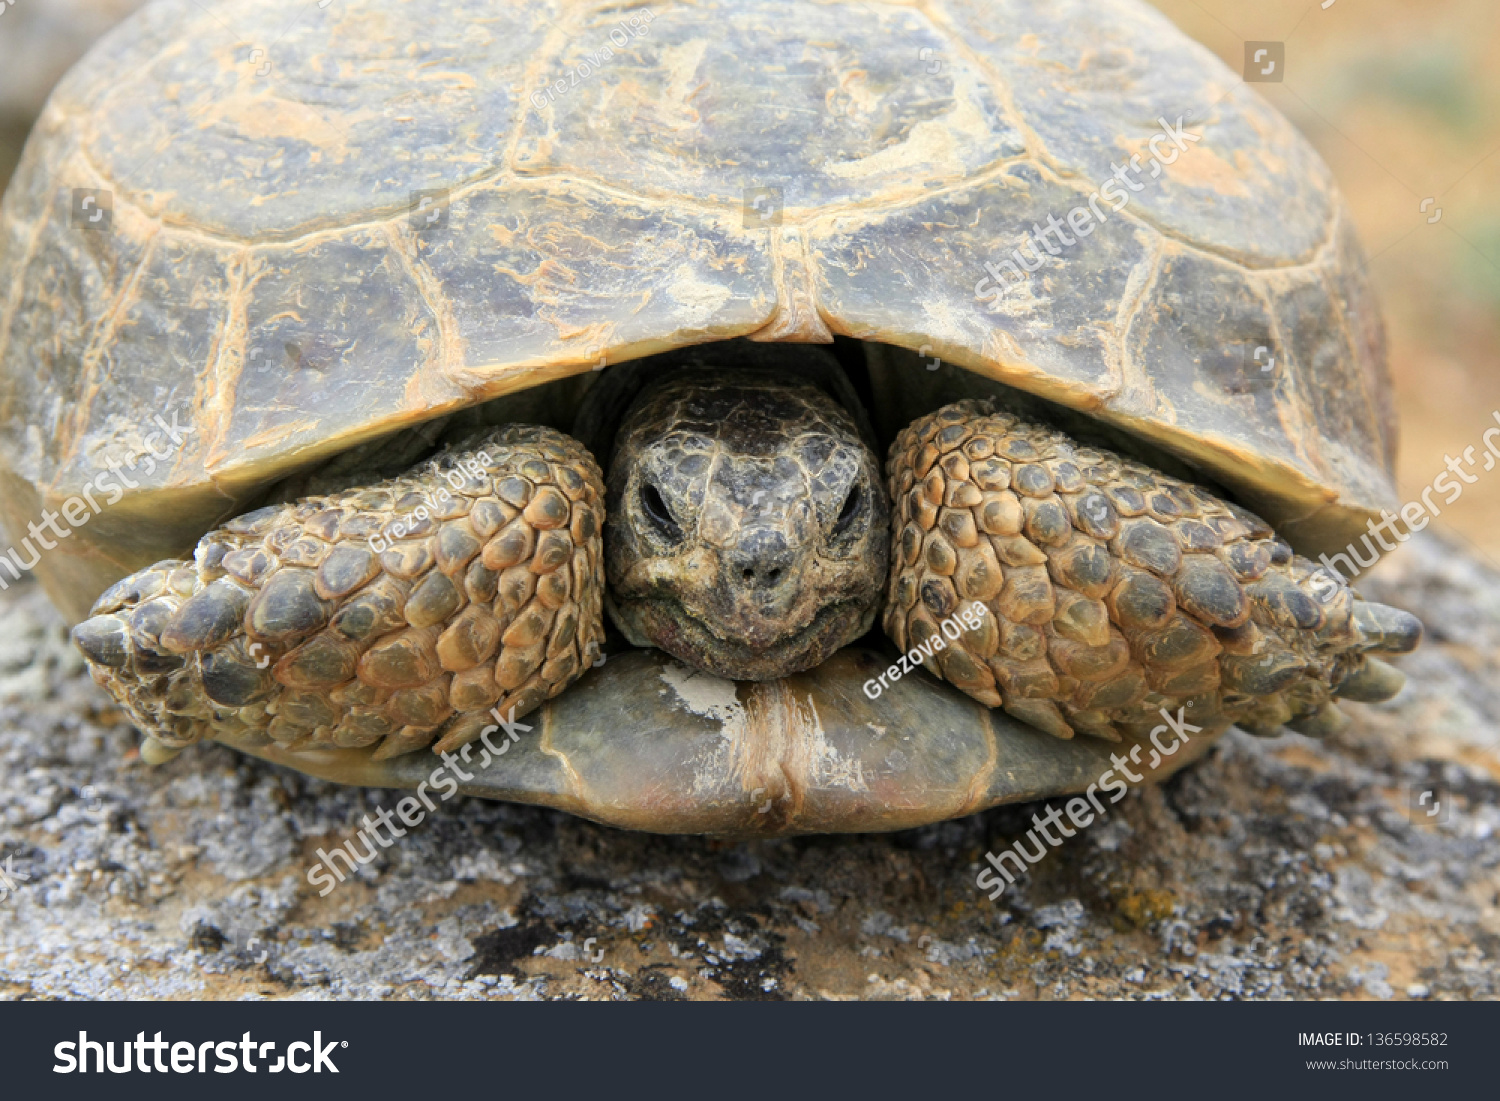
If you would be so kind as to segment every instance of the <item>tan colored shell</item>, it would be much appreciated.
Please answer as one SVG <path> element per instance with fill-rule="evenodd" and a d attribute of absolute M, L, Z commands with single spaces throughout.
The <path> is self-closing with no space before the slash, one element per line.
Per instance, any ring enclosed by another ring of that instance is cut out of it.
<path fill-rule="evenodd" d="M 1135 0 L 933 0 L 923 5 L 712 0 L 625 8 L 525 0 L 343 1 L 249 0 L 219 14 L 187 0 L 161 0 L 111 34 L 59 87 L 35 132 L 0 213 L 0 445 L 5 525 L 14 536 L 85 490 L 114 462 L 137 483 L 41 559 L 37 574 L 74 617 L 114 578 L 185 548 L 280 477 L 392 429 L 595 366 L 714 338 L 821 341 L 836 333 L 901 345 L 1094 414 L 1196 461 L 1306 551 L 1339 546 L 1393 498 L 1393 435 L 1380 326 L 1351 226 L 1325 167 L 1289 124 L 1215 59 Z M 1034 225 L 1086 205 L 1116 164 L 1155 153 L 1164 127 L 1188 132 L 1176 163 L 1129 195 L 1129 203 L 993 304 L 975 297 L 988 262 L 1003 262 Z M 151 418 L 174 411 L 192 434 L 164 449 Z"/>

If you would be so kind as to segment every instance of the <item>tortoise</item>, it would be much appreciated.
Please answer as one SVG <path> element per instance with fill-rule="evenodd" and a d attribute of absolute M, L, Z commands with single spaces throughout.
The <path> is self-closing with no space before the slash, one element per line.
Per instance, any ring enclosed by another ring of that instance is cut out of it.
<path fill-rule="evenodd" d="M 1416 618 L 1360 598 L 1336 571 L 1342 550 L 1394 505 L 1395 426 L 1379 315 L 1350 218 L 1323 163 L 1285 120 L 1152 9 L 1128 0 L 816 4 L 747 0 L 608 5 L 450 0 L 420 9 L 362 1 L 249 0 L 225 19 L 186 0 L 157 0 L 108 36 L 51 97 L 4 200 L 0 365 L 5 526 L 32 534 L 0 567 L 32 569 L 70 620 L 92 672 L 147 734 L 141 756 L 159 762 L 203 737 L 314 775 L 355 784 L 442 790 L 548 805 L 624 828 L 734 836 L 899 829 L 1022 801 L 1162 776 L 1198 757 L 1228 728 L 1327 735 L 1345 722 L 1334 699 L 1388 699 L 1402 676 L 1377 656 L 1417 645 Z"/>

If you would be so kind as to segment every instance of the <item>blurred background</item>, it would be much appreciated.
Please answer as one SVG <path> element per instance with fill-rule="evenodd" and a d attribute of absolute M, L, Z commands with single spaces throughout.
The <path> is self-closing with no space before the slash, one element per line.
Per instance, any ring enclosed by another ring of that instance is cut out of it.
<path fill-rule="evenodd" d="M 1282 79 L 1257 83 L 1255 87 L 1295 123 L 1329 163 L 1352 207 L 1369 257 L 1371 277 L 1384 306 L 1403 437 L 1398 473 L 1403 501 L 1413 499 L 1444 469 L 1444 458 L 1477 443 L 1500 406 L 1500 5 L 1494 0 L 1155 0 L 1156 6 L 1238 73 L 1245 71 L 1246 42 L 1283 43 Z M 0 0 L 0 185 L 8 179 L 31 121 L 57 79 L 99 35 L 139 6 L 140 0 Z M 1481 478 L 1432 525 L 1500 569 L 1500 477 Z"/>
<path fill-rule="evenodd" d="M 1370 277 L 1383 305 L 1402 433 L 1398 477 L 1402 501 L 1414 499 L 1444 468 L 1444 459 L 1479 443 L 1500 405 L 1500 5 L 1493 0 L 1154 0 L 1157 7 L 1237 72 L 1244 72 L 1246 42 L 1284 42 L 1283 80 L 1254 87 L 1297 125 L 1329 164 L 1353 210 L 1369 260 Z M 1431 527 L 1465 544 L 1482 560 L 1500 569 L 1500 477 L 1480 477 Z"/>
<path fill-rule="evenodd" d="M 52 86 L 97 38 L 141 5 L 143 0 L 0 0 L 0 185 L 10 177 L 31 122 L 39 112 Z"/>

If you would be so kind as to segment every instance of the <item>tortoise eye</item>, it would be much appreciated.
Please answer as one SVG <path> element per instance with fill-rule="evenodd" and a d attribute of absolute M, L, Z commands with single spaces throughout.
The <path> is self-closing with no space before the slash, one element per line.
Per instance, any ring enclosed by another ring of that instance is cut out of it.
<path fill-rule="evenodd" d="M 837 538 L 846 532 L 851 525 L 857 513 L 863 496 L 860 485 L 856 483 L 849 490 L 831 532 L 832 537 Z"/>
<path fill-rule="evenodd" d="M 640 496 L 642 509 L 659 534 L 671 542 L 676 543 L 681 541 L 683 537 L 681 528 L 673 518 L 657 487 L 649 482 L 645 482 L 642 487 Z"/>

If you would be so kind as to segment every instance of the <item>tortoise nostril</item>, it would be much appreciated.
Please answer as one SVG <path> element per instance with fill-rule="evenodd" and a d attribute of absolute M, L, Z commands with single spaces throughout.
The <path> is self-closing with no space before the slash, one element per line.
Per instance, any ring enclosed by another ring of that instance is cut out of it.
<path fill-rule="evenodd" d="M 745 533 L 737 545 L 727 550 L 723 566 L 723 580 L 728 587 L 735 590 L 753 591 L 765 596 L 793 578 L 796 572 L 797 550 L 789 545 L 783 532 L 769 529 L 757 529 Z"/>
<path fill-rule="evenodd" d="M 759 586 L 769 586 L 777 584 L 782 578 L 785 572 L 783 566 L 774 566 L 768 567 L 763 563 L 743 566 L 739 569 L 739 575 L 742 581 L 750 585 Z"/>

